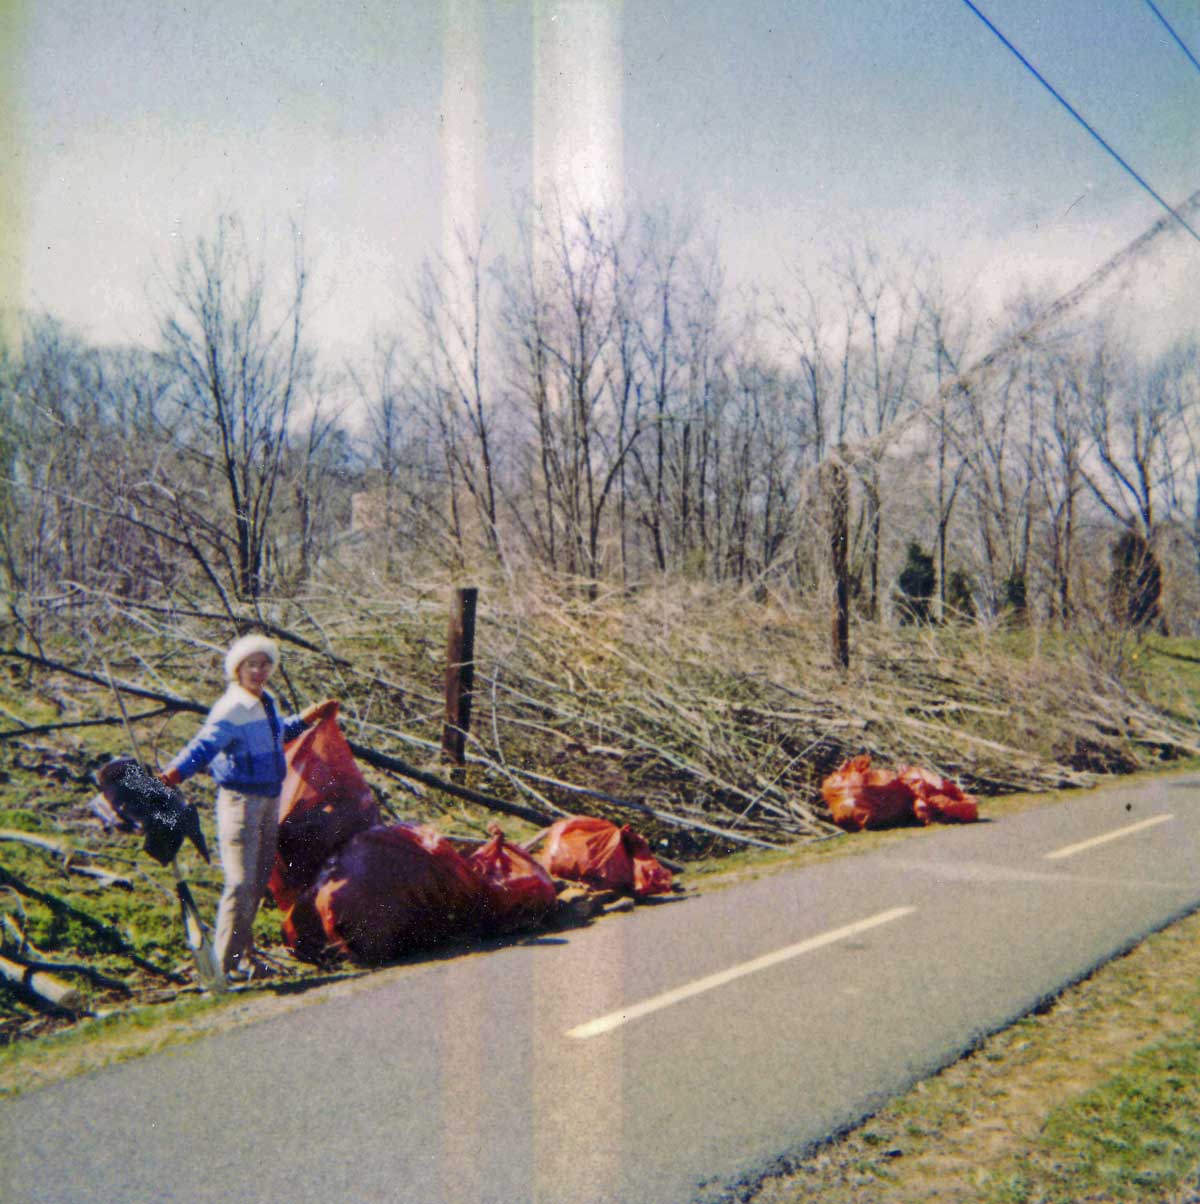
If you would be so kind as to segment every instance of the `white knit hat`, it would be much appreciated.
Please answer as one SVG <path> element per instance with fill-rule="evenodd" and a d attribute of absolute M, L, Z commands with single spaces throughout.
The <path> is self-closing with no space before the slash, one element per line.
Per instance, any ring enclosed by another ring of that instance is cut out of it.
<path fill-rule="evenodd" d="M 279 650 L 274 641 L 261 634 L 249 634 L 240 638 L 231 645 L 225 656 L 224 665 L 227 679 L 232 682 L 237 680 L 237 671 L 242 662 L 252 655 L 258 653 L 266 654 L 274 667 L 279 664 Z"/>

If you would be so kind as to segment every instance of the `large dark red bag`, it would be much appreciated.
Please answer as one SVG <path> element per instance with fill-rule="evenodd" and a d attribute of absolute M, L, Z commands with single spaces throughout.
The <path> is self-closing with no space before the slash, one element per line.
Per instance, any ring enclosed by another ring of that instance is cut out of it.
<path fill-rule="evenodd" d="M 397 824 L 377 827 L 358 833 L 331 857 L 312 886 L 299 897 L 283 924 L 284 941 L 303 959 L 316 961 L 346 955 L 364 965 L 377 965 L 477 930 L 480 920 L 480 887 L 478 879 L 451 843 L 429 826 Z"/>
<path fill-rule="evenodd" d="M 286 746 L 287 772 L 280 798 L 280 818 L 277 854 L 269 886 L 278 906 L 285 911 L 314 883 L 327 859 L 356 834 L 380 823 L 382 817 L 373 792 L 363 776 L 338 725 L 335 709 Z"/>
<path fill-rule="evenodd" d="M 923 824 L 934 822 L 974 822 L 978 820 L 977 799 L 967 794 L 954 782 L 926 769 L 902 765 L 898 776 L 910 787 L 914 795 L 913 809 L 916 818 Z"/>
<path fill-rule="evenodd" d="M 910 819 L 913 814 L 914 793 L 910 784 L 894 771 L 871 768 L 870 756 L 860 755 L 847 761 L 825 779 L 820 789 L 835 824 L 849 831 L 883 827 Z"/>
<path fill-rule="evenodd" d="M 647 840 L 627 825 L 621 827 L 599 818 L 577 816 L 558 821 L 549 828 L 537 860 L 554 876 L 582 882 L 597 888 L 631 892 L 638 897 L 671 892 L 673 875 L 653 857 Z"/>
<path fill-rule="evenodd" d="M 498 824 L 492 823 L 487 827 L 493 838 L 467 856 L 466 862 L 481 884 L 481 912 L 484 927 L 489 931 L 500 932 L 536 925 L 541 922 L 555 905 L 556 891 L 552 880 L 546 871 L 529 853 L 517 846 L 507 843 Z"/>

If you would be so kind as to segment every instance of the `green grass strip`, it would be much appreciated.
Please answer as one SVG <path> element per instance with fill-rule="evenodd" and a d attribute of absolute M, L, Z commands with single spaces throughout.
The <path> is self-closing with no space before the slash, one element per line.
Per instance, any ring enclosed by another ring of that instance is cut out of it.
<path fill-rule="evenodd" d="M 981 1204 L 1078 1204 L 1079 1200 L 1152 1202 L 1169 1200 L 1196 1172 L 1200 1159 L 1200 1043 L 1193 1013 L 1193 1028 L 1186 1036 L 1163 1041 L 1134 1055 L 1126 1067 L 1102 1084 L 1050 1113 L 1036 1142 L 1027 1152 L 1016 1157 L 1013 1170 L 995 1173 L 980 1193 Z"/>

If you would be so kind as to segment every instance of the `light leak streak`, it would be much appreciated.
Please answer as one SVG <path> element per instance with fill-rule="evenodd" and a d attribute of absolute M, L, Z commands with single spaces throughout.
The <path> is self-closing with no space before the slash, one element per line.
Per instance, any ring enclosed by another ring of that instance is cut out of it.
<path fill-rule="evenodd" d="M 567 1031 L 565 1036 L 576 1039 L 586 1039 L 607 1033 L 631 1021 L 801 955 L 854 936 L 912 913 L 917 909 L 912 906 L 900 906 L 736 965 L 577 1026 Z"/>
<path fill-rule="evenodd" d="M 1175 818 L 1174 814 L 1163 814 L 1145 820 L 1059 849 L 1045 855 L 1045 860 L 1057 860 L 1072 856 L 1086 850 L 1152 827 Z"/>

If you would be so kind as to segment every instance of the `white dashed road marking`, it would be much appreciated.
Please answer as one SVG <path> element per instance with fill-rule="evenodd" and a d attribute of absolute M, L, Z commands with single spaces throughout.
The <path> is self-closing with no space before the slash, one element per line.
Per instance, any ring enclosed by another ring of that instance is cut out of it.
<path fill-rule="evenodd" d="M 917 909 L 911 906 L 900 906 L 736 965 L 577 1026 L 567 1031 L 566 1036 L 577 1039 L 591 1038 L 611 1031 L 626 1023 L 790 959 L 859 934 L 912 913 Z"/>
<path fill-rule="evenodd" d="M 1113 840 L 1119 839 L 1176 818 L 1173 814 L 1163 814 L 1142 821 L 1045 854 L 1046 860 L 1059 860 Z"/>

